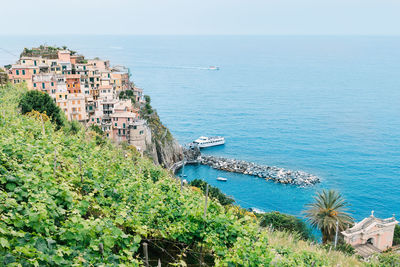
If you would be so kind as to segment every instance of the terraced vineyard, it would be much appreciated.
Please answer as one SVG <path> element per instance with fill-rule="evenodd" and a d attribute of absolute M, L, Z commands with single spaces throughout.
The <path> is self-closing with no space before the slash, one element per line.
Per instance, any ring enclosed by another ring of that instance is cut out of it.
<path fill-rule="evenodd" d="M 94 132 L 83 128 L 72 131 L 68 124 L 57 131 L 50 121 L 43 121 L 37 116 L 20 115 L 17 108 L 19 100 L 25 89 L 8 85 L 0 90 L 0 265 L 19 266 L 87 266 L 112 265 L 135 266 L 144 264 L 143 243 L 148 243 L 150 266 L 156 266 L 159 258 L 164 267 L 169 263 L 181 266 L 199 266 L 200 262 L 208 266 L 337 266 L 357 266 L 362 264 L 357 259 L 335 251 L 328 252 L 321 247 L 301 240 L 295 235 L 261 228 L 254 215 L 235 206 L 223 206 L 215 200 L 208 201 L 207 213 L 204 219 L 204 196 L 200 190 L 186 186 L 181 191 L 179 183 L 165 170 L 152 164 L 148 159 L 142 157 L 131 147 L 117 147 Z"/>

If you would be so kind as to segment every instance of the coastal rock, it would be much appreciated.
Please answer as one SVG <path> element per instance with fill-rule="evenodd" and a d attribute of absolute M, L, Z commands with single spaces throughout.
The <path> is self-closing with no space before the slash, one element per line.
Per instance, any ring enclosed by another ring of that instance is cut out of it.
<path fill-rule="evenodd" d="M 173 137 L 169 131 L 168 128 L 163 125 L 155 111 L 151 116 L 146 118 L 147 122 L 146 131 L 145 130 L 146 138 L 146 148 L 145 153 L 148 157 L 152 159 L 155 164 L 163 166 L 165 168 L 170 168 L 174 163 L 179 162 L 183 159 L 183 151 L 181 146 Z"/>

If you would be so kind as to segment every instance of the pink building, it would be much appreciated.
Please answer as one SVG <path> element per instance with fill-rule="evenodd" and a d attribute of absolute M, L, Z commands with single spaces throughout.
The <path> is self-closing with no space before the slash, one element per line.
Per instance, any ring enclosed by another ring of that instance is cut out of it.
<path fill-rule="evenodd" d="M 70 51 L 66 50 L 59 50 L 58 53 L 58 60 L 61 62 L 71 62 L 71 58 Z"/>
<path fill-rule="evenodd" d="M 136 114 L 131 112 L 116 112 L 112 114 L 111 113 L 112 131 L 112 136 L 113 140 L 119 143 L 123 141 L 129 141 L 130 127 L 133 123 L 136 117 Z"/>
<path fill-rule="evenodd" d="M 12 65 L 11 69 L 9 71 L 9 78 L 12 83 L 17 84 L 24 82 L 26 82 L 28 87 L 28 89 L 33 89 L 32 80 L 32 76 L 35 74 L 39 73 L 39 67 L 35 66 L 16 65 Z"/>
<path fill-rule="evenodd" d="M 357 223 L 352 227 L 342 232 L 345 242 L 353 246 L 358 254 L 364 257 L 368 257 L 375 253 L 380 252 L 386 250 L 392 246 L 395 225 L 399 223 L 398 222 L 393 215 L 393 217 L 385 219 L 380 219 L 373 216 L 373 210 L 370 216 Z"/>

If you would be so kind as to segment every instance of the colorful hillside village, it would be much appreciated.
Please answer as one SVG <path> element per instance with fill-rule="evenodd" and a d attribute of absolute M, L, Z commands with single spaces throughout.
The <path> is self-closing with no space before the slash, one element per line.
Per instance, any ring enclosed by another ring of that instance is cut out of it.
<path fill-rule="evenodd" d="M 76 120 L 87 125 L 98 125 L 108 137 L 118 143 L 125 141 L 137 147 L 139 151 L 144 149 L 145 143 L 145 121 L 140 119 L 139 112 L 140 104 L 144 103 L 143 91 L 131 82 L 129 69 L 123 66 L 111 66 L 109 61 L 97 58 L 89 59 L 65 48 L 58 48 L 47 46 L 40 46 L 39 48 L 25 49 L 16 64 L 8 65 L 6 69 L 10 82 L 14 84 L 25 83 L 29 90 L 40 90 L 49 94 L 63 111 L 69 120 Z"/>

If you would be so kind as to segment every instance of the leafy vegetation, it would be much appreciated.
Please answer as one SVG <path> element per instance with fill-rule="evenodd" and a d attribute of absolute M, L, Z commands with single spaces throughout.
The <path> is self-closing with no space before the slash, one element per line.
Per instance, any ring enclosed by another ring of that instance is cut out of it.
<path fill-rule="evenodd" d="M 302 239 L 307 240 L 312 240 L 314 239 L 310 230 L 304 222 L 300 219 L 294 216 L 289 215 L 281 213 L 276 211 L 277 212 L 270 212 L 259 215 L 260 219 L 260 226 L 265 227 L 271 227 L 274 229 L 281 231 L 287 231 L 291 233 L 298 233 Z"/>
<path fill-rule="evenodd" d="M 20 57 L 26 57 L 41 56 L 44 58 L 56 59 L 58 56 L 58 51 L 61 50 L 68 50 L 67 46 L 60 47 L 54 46 L 40 45 L 39 47 L 35 48 L 24 48 L 23 52 L 21 53 Z M 70 50 L 71 54 L 72 55 L 76 54 L 76 51 Z"/>
<path fill-rule="evenodd" d="M 195 179 L 191 181 L 190 180 L 189 185 L 199 188 L 204 194 L 206 191 L 206 186 L 208 185 L 209 191 L 208 190 L 209 197 L 214 198 L 212 199 L 217 199 L 221 205 L 230 205 L 234 203 L 235 201 L 233 198 L 229 197 L 220 191 L 220 189 L 216 187 L 213 187 L 203 180 L 199 179 Z"/>
<path fill-rule="evenodd" d="M 119 95 L 119 99 L 130 99 L 133 105 L 134 104 L 136 103 L 136 98 L 134 94 L 134 91 L 132 90 L 127 90 L 125 91 L 121 91 Z"/>
<path fill-rule="evenodd" d="M 23 94 L 19 102 L 19 106 L 21 109 L 22 114 L 30 112 L 33 110 L 37 111 L 41 113 L 44 113 L 51 118 L 52 122 L 56 124 L 58 129 L 64 125 L 64 121 L 61 110 L 55 103 L 51 97 L 46 93 L 37 90 L 33 90 L 27 92 Z"/>
<path fill-rule="evenodd" d="M 322 240 L 324 244 L 332 242 L 336 232 L 336 223 L 338 223 L 338 227 L 339 231 L 346 230 L 348 226 L 353 224 L 353 219 L 347 212 L 348 204 L 339 193 L 333 190 L 323 190 L 314 197 L 315 202 L 308 204 L 308 210 L 305 211 L 305 215 L 312 226 L 319 229 L 323 235 Z"/>
<path fill-rule="evenodd" d="M 0 69 L 0 86 L 8 83 L 9 80 L 8 77 L 7 73 L 1 68 Z"/>
<path fill-rule="evenodd" d="M 394 253 L 390 252 L 386 252 L 388 253 L 383 253 L 372 256 L 372 257 L 370 260 L 370 264 L 367 265 L 369 266 L 373 266 L 392 267 L 396 267 L 400 266 L 400 254 L 395 252 Z"/>
<path fill-rule="evenodd" d="M 336 248 L 335 248 L 333 243 L 328 243 L 323 245 L 323 246 L 327 251 L 334 250 L 340 251 L 347 255 L 351 255 L 350 256 L 355 254 L 355 249 L 350 245 L 344 242 L 344 240 L 339 240 L 337 245 Z"/>
<path fill-rule="evenodd" d="M 393 240 L 393 245 L 400 245 L 400 225 L 395 225 L 394 235 Z"/>
<path fill-rule="evenodd" d="M 141 107 L 140 111 L 141 117 L 145 119 L 152 132 L 153 144 L 154 142 L 157 146 L 161 145 L 159 143 L 163 144 L 166 142 L 171 142 L 173 139 L 172 135 L 167 127 L 164 126 L 161 121 L 156 111 L 152 108 L 151 104 L 151 100 L 150 96 L 146 95 L 144 96 L 145 100 L 145 104 Z"/>
<path fill-rule="evenodd" d="M 363 264 L 356 258 L 347 256 L 337 251 L 328 252 L 322 247 L 301 239 L 299 235 L 259 227 L 259 220 L 252 214 L 232 205 L 223 206 L 216 200 L 209 200 L 207 208 L 207 214 L 204 219 L 204 195 L 200 190 L 185 186 L 182 191 L 177 181 L 165 170 L 155 165 L 129 148 L 116 147 L 106 140 L 100 146 L 95 140 L 96 132 L 79 128 L 76 134 L 67 134 L 66 126 L 59 130 L 48 120 L 44 122 L 44 132 L 38 116 L 21 115 L 17 107 L 24 90 L 8 85 L 0 91 L 0 266 L 137 266 L 143 264 L 142 243 L 148 242 L 151 265 L 156 265 L 159 257 L 164 265 L 169 263 L 179 266 L 199 264 L 201 254 L 207 266 L 359 266 Z"/>

